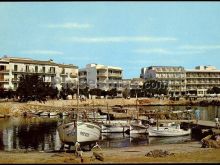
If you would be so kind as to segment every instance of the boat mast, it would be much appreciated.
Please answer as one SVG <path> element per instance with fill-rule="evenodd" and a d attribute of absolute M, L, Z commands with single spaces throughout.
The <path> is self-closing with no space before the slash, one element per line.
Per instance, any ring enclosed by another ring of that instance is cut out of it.
<path fill-rule="evenodd" d="M 78 116 L 79 110 L 79 78 L 77 81 L 77 116 L 76 120 L 78 120 L 78 118 L 79 114 Z"/>
<path fill-rule="evenodd" d="M 158 109 L 156 112 L 157 123 L 156 121 L 157 126 L 157 130 L 159 130 L 159 129 L 158 116 Z"/>
<path fill-rule="evenodd" d="M 137 92 L 136 94 L 136 106 L 137 118 L 137 124 L 139 121 L 139 111 L 137 101 Z"/>

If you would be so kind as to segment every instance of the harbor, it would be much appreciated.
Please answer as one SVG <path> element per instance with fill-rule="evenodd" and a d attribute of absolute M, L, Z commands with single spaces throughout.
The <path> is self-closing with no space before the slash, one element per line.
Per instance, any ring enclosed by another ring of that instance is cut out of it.
<path fill-rule="evenodd" d="M 32 114 L 36 109 L 32 109 L 25 108 L 18 116 L 18 113 L 12 114 L 0 119 L 1 125 L 0 132 L 3 138 L 0 143 L 1 152 L 8 151 L 13 155 L 25 153 L 32 154 L 39 158 L 47 155 L 51 155 L 51 158 L 46 160 L 46 157 L 43 162 L 63 161 L 70 162 L 81 162 L 80 158 L 74 154 L 74 149 L 72 148 L 61 151 L 61 143 L 59 135 L 57 131 L 58 123 L 70 121 L 71 117 L 56 114 L 51 112 L 45 116 L 39 114 L 50 111 L 51 107 L 46 104 L 36 110 L 41 113 Z M 93 157 L 94 151 L 89 149 L 88 147 L 83 148 L 83 162 L 87 163 L 116 162 L 120 159 L 115 155 L 113 154 L 115 150 L 122 153 L 126 153 L 129 157 L 128 162 L 143 162 L 152 161 L 152 158 L 146 158 L 145 154 L 152 150 L 164 148 L 164 150 L 175 153 L 181 157 L 186 153 L 181 153 L 178 148 L 183 145 L 187 152 L 187 146 L 195 145 L 195 150 L 191 150 L 188 152 L 204 152 L 200 141 L 193 139 L 191 135 L 176 137 L 150 137 L 146 134 L 135 136 L 122 132 L 120 133 L 101 133 L 101 137 L 97 142 L 100 147 L 105 159 L 102 161 Z M 215 128 L 214 117 L 219 109 L 218 107 L 207 107 L 171 106 L 133 106 L 119 106 L 116 104 L 112 106 L 102 106 L 98 105 L 87 106 L 83 105 L 78 108 L 80 113 L 85 111 L 92 114 L 95 111 L 112 116 L 112 120 L 110 122 L 118 121 L 122 121 L 126 122 L 133 117 L 135 120 L 139 119 L 145 124 L 150 114 L 153 117 L 159 116 L 158 123 L 180 123 L 188 124 L 192 127 L 198 125 L 202 127 L 204 131 L 211 128 L 215 133 L 219 133 L 219 130 Z M 201 120 L 197 124 L 193 112 L 191 116 L 179 115 L 176 114 L 183 114 L 184 110 L 194 109 L 196 108 L 201 110 Z M 68 104 L 65 106 L 60 106 L 63 112 L 71 114 L 77 107 L 72 106 L 70 109 Z M 166 162 L 166 158 L 155 158 L 154 161 L 158 162 L 162 161 Z M 34 106 L 34 102 L 25 105 L 29 107 L 35 108 L 38 104 Z M 172 116 L 167 115 L 169 111 L 173 111 Z M 64 101 L 56 101 L 56 105 L 58 105 Z M 69 104 L 73 106 L 72 100 L 68 100 Z M 172 156 L 168 156 L 167 160 L 172 160 Z M 53 108 L 53 112 L 57 112 L 57 108 Z M 108 123 L 110 120 L 105 120 L 104 123 Z M 27 160 L 27 162 L 33 162 L 31 160 Z M 191 158 L 187 159 L 191 162 Z M 20 103 L 21 106 L 24 103 Z M 142 112 L 139 115 L 138 112 Z M 133 153 L 139 153 L 137 155 Z"/>

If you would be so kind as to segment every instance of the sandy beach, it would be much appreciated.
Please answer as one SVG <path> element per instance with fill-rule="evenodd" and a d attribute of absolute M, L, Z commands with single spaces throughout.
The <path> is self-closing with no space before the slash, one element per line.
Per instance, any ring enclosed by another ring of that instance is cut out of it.
<path fill-rule="evenodd" d="M 47 163 L 72 163 L 76 164 L 81 163 L 95 163 L 95 164 L 99 163 L 103 164 L 104 163 L 115 163 L 113 164 L 120 163 L 220 163 L 220 149 L 208 148 L 201 148 L 200 142 L 187 142 L 183 144 L 168 144 L 149 146 L 128 147 L 122 148 L 110 148 L 97 151 L 95 152 L 102 152 L 103 154 L 104 160 L 102 161 L 94 158 L 93 151 L 89 151 L 83 152 L 83 161 L 73 153 L 60 152 L 55 153 L 37 152 L 36 151 L 30 152 L 26 152 L 10 151 L 12 152 L 1 151 L 0 163 L 34 163 L 38 164 Z M 155 150 L 165 150 L 175 154 L 162 157 L 148 157 L 144 155 L 149 152 Z"/>

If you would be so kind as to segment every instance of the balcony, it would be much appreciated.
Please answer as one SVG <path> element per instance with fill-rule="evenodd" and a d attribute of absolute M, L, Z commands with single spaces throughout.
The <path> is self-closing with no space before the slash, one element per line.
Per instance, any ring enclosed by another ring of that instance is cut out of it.
<path fill-rule="evenodd" d="M 61 71 L 60 76 L 68 76 L 68 73 L 62 72 Z"/>
<path fill-rule="evenodd" d="M 19 78 L 12 78 L 13 83 L 14 82 L 18 82 L 19 80 Z"/>
<path fill-rule="evenodd" d="M 54 75 L 56 74 L 56 73 L 52 71 L 49 71 L 44 74 L 47 74 L 52 75 L 50 74 Z"/>
<path fill-rule="evenodd" d="M 109 78 L 110 76 L 113 77 L 121 77 L 123 76 L 119 73 L 108 73 Z"/>
<path fill-rule="evenodd" d="M 27 72 L 23 69 L 19 69 L 21 70 L 12 70 L 13 73 L 23 73 Z"/>
<path fill-rule="evenodd" d="M 102 84 L 104 84 L 108 82 L 105 80 L 97 80 L 97 83 Z"/>
<path fill-rule="evenodd" d="M 9 79 L 0 79 L 0 82 L 7 82 L 5 83 L 9 82 Z"/>
<path fill-rule="evenodd" d="M 97 77 L 107 77 L 107 73 L 105 72 L 99 73 L 101 72 L 97 73 Z"/>
<path fill-rule="evenodd" d="M 70 78 L 77 78 L 78 76 L 78 74 L 76 73 L 70 73 Z"/>
<path fill-rule="evenodd" d="M 8 73 L 9 75 L 9 70 L 0 70 L 0 73 Z"/>

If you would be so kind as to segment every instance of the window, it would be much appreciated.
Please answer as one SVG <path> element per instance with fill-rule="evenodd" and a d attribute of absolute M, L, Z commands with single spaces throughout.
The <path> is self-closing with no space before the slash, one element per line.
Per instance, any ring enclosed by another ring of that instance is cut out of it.
<path fill-rule="evenodd" d="M 14 66 L 14 71 L 17 71 L 17 67 L 19 66 L 15 65 Z"/>
<path fill-rule="evenodd" d="M 17 89 L 18 85 L 17 83 L 14 83 L 14 89 Z"/>
<path fill-rule="evenodd" d="M 14 80 L 17 80 L 18 76 L 17 78 L 17 74 L 14 74 Z"/>
<path fill-rule="evenodd" d="M 30 66 L 26 65 L 26 72 L 29 72 L 29 67 Z"/>
<path fill-rule="evenodd" d="M 51 81 L 54 81 L 54 76 L 51 76 Z"/>
<path fill-rule="evenodd" d="M 37 74 L 38 70 L 38 66 L 35 66 L 35 71 Z"/>
<path fill-rule="evenodd" d="M 43 73 L 45 73 L 45 67 L 42 67 Z"/>
<path fill-rule="evenodd" d="M 65 74 L 65 68 L 62 69 L 62 74 Z"/>
<path fill-rule="evenodd" d="M 50 67 L 50 73 L 55 73 L 55 68 L 54 67 Z"/>

